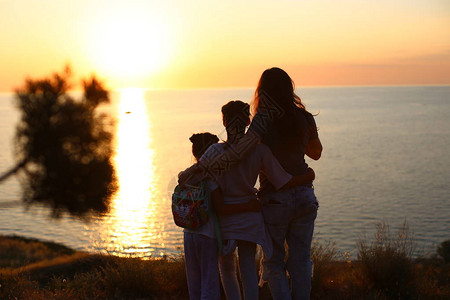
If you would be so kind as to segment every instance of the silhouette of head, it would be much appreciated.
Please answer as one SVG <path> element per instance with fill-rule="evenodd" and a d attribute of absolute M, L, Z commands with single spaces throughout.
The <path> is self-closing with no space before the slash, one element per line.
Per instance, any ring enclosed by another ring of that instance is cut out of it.
<path fill-rule="evenodd" d="M 295 84 L 288 74 L 284 70 L 274 67 L 264 71 L 260 79 L 256 89 L 253 104 L 253 110 L 257 111 L 260 101 L 264 101 L 264 98 L 269 97 L 271 101 L 275 101 L 279 105 L 285 110 L 290 110 L 294 105 L 301 108 L 305 108 L 299 96 L 295 95 Z"/>
<path fill-rule="evenodd" d="M 211 145 L 217 143 L 219 140 L 217 136 L 213 134 L 206 132 L 204 133 L 200 133 L 194 134 L 189 138 L 192 143 L 192 152 L 195 158 L 198 160 Z"/>
<path fill-rule="evenodd" d="M 237 132 L 245 130 L 245 128 L 250 122 L 250 108 L 248 104 L 239 100 L 233 100 L 235 101 L 230 101 L 222 107 L 223 121 L 224 125 L 227 129 L 228 132 L 233 131 L 237 131 Z"/>

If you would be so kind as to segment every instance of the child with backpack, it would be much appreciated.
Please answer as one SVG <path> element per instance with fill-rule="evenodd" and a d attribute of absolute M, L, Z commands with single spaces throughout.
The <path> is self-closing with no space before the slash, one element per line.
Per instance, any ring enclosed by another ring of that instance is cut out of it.
<path fill-rule="evenodd" d="M 220 299 L 220 283 L 218 265 L 218 260 L 221 244 L 220 230 L 215 213 L 215 206 L 223 204 L 222 194 L 220 189 L 217 184 L 211 181 L 201 182 L 199 188 L 205 189 L 205 191 L 200 191 L 194 186 L 193 193 L 185 197 L 197 197 L 199 193 L 205 198 L 198 202 L 207 202 L 205 203 L 198 203 L 207 208 L 200 208 L 207 210 L 208 217 L 206 223 L 199 226 L 204 220 L 202 215 L 193 215 L 204 213 L 196 210 L 185 211 L 186 214 L 193 214 L 189 216 L 181 215 L 183 208 L 173 214 L 177 225 L 184 227 L 184 247 L 186 271 L 190 300 L 203 299 Z M 198 160 L 208 147 L 220 141 L 216 136 L 210 133 L 199 133 L 191 135 L 192 149 L 194 157 Z M 248 203 L 244 203 L 236 205 L 227 205 L 228 211 L 251 211 L 260 210 L 259 203 L 255 201 Z M 180 188 L 176 187 L 176 191 Z"/>
<path fill-rule="evenodd" d="M 200 299 L 220 299 L 220 285 L 218 269 L 218 257 L 219 251 L 214 226 L 214 218 L 210 217 L 206 223 L 196 228 L 191 229 L 187 228 L 184 229 L 184 249 L 186 273 L 189 293 L 189 298 L 193 300 Z M 215 135 L 208 133 L 193 134 L 190 138 L 192 145 L 192 150 L 194 157 L 198 160 L 208 147 L 220 140 Z M 208 191 L 212 197 L 218 197 L 218 185 L 211 181 L 206 182 Z"/>

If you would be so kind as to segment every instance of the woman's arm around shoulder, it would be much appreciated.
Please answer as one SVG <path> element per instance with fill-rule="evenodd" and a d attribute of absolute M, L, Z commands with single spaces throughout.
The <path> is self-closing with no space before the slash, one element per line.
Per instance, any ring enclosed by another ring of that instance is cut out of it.
<path fill-rule="evenodd" d="M 305 174 L 293 176 L 292 179 L 279 189 L 281 189 L 281 190 L 290 188 L 302 185 L 315 180 L 315 173 L 313 169 L 312 168 L 308 168 L 307 172 Z"/>

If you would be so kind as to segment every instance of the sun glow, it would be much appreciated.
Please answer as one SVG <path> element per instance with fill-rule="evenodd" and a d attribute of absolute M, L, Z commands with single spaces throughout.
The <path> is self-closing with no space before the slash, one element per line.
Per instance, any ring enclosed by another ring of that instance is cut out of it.
<path fill-rule="evenodd" d="M 90 53 L 94 64 L 100 71 L 105 72 L 108 76 L 118 78 L 141 78 L 158 72 L 167 65 L 170 57 L 172 47 L 170 37 L 171 37 L 170 28 L 163 19 L 146 15 L 134 11 L 132 12 L 122 12 L 115 14 L 111 14 L 96 23 L 93 27 L 91 31 Z"/>

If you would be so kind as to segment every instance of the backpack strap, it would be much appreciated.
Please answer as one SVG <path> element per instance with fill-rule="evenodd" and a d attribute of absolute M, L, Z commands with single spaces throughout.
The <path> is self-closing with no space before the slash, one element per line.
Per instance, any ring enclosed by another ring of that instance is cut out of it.
<path fill-rule="evenodd" d="M 223 255 L 223 244 L 222 240 L 220 227 L 219 223 L 218 218 L 214 210 L 212 208 L 212 213 L 211 215 L 213 219 L 216 235 L 217 243 L 218 241 L 219 254 L 222 255 Z"/>

